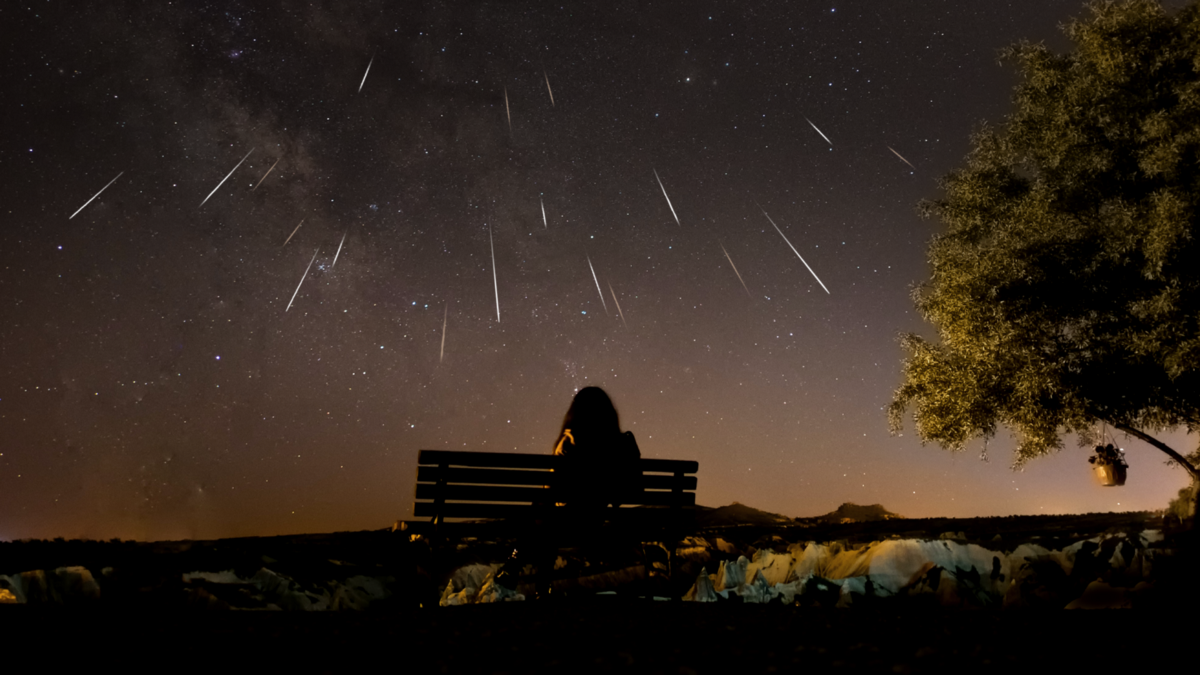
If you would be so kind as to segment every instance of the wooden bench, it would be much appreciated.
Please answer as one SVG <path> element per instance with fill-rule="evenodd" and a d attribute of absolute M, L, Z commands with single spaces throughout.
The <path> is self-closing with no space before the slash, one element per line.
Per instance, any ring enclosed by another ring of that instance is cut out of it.
<path fill-rule="evenodd" d="M 637 459 L 638 480 L 620 493 L 621 507 L 571 506 L 572 484 L 595 476 L 566 456 L 422 450 L 418 457 L 414 517 L 433 519 L 423 530 L 432 530 L 433 540 L 440 540 L 446 519 L 496 520 L 494 533 L 520 543 L 522 563 L 533 562 L 535 570 L 533 579 L 521 578 L 535 586 L 537 594 L 549 593 L 554 585 L 556 552 L 562 547 L 607 545 L 640 542 L 646 578 L 671 583 L 673 543 L 690 534 L 694 522 L 697 461 Z M 664 557 L 656 560 L 656 548 Z M 626 478 L 634 477 L 631 466 Z M 660 541 L 664 546 L 648 545 Z"/>
<path fill-rule="evenodd" d="M 418 460 L 414 518 L 431 518 L 434 525 L 449 519 L 488 519 L 556 521 L 572 519 L 577 513 L 570 505 L 569 485 L 574 479 L 572 462 L 567 458 L 553 455 L 420 450 Z M 635 488 L 622 493 L 622 507 L 603 509 L 605 521 L 639 530 L 670 529 L 689 526 L 694 516 L 697 462 L 684 460 L 639 459 L 640 482 Z M 567 506 L 555 507 L 557 502 L 567 502 Z"/>

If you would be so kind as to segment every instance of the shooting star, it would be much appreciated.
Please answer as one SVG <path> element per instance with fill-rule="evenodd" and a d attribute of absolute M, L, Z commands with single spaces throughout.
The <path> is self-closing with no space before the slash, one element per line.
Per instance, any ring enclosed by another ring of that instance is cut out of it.
<path fill-rule="evenodd" d="M 493 270 L 494 286 L 496 301 L 497 318 L 498 324 L 500 321 L 500 309 L 498 291 L 498 283 L 496 274 L 496 270 L 494 254 L 494 243 L 492 233 L 492 229 L 489 223 L 489 241 L 491 248 L 491 258 Z"/>
<path fill-rule="evenodd" d="M 590 256 L 587 257 L 588 261 L 597 289 L 599 295 L 602 301 L 602 304 L 606 312 L 606 316 L 608 313 L 606 303 L 603 297 L 602 291 L 599 285 L 597 276 L 590 260 Z"/>
<path fill-rule="evenodd" d="M 539 197 L 539 201 L 541 205 L 541 209 L 543 217 L 544 227 L 546 229 L 548 229 L 548 225 L 544 205 L 544 201 Z"/>
<path fill-rule="evenodd" d="M 899 153 L 889 146 L 884 146 L 886 147 L 905 163 L 915 170 L 917 168 L 912 165 L 909 161 L 899 154 Z"/>
<path fill-rule="evenodd" d="M 805 118 L 806 120 L 818 134 L 827 141 L 832 148 L 832 143 L 829 138 L 806 117 Z"/>
<path fill-rule="evenodd" d="M 314 253 L 314 255 L 310 262 L 291 299 L 288 306 L 285 310 L 285 314 L 289 310 L 293 303 L 295 298 L 297 295 L 312 265 L 319 250 L 319 247 Z"/>
<path fill-rule="evenodd" d="M 614 300 L 616 306 L 625 328 L 628 328 L 626 321 L 616 296 L 611 286 L 611 283 L 609 283 L 610 291 Z"/>
<path fill-rule="evenodd" d="M 444 312 L 443 331 L 441 343 L 441 349 L 439 359 L 439 363 L 443 362 L 444 356 L 444 351 L 446 331 L 447 322 L 448 314 L 448 301 L 447 303 Z"/>
<path fill-rule="evenodd" d="M 332 269 L 336 264 L 339 255 L 345 240 L 347 233 L 348 235 L 348 230 L 347 230 L 340 242 L 336 254 L 335 252 L 335 257 L 330 267 Z"/>
<path fill-rule="evenodd" d="M 510 136 L 512 132 L 511 115 L 511 111 L 509 105 L 509 101 L 506 87 L 504 87 L 504 92 L 508 125 L 510 129 Z"/>
<path fill-rule="evenodd" d="M 226 176 L 201 203 L 200 206 L 201 208 L 221 186 L 251 154 L 255 148 L 253 148 L 247 154 Z"/>
<path fill-rule="evenodd" d="M 281 159 L 280 158 L 272 165 L 252 190 L 252 191 L 256 190 L 258 186 L 262 183 L 269 174 L 275 167 Z"/>
<path fill-rule="evenodd" d="M 681 224 L 671 202 L 659 177 L 656 170 L 654 170 L 654 173 L 670 209 L 678 225 L 682 226 Z"/>
<path fill-rule="evenodd" d="M 105 186 L 68 218 L 72 219 L 89 204 L 96 199 L 99 195 L 116 181 L 125 172 L 122 172 Z"/>
<path fill-rule="evenodd" d="M 790 242 L 780 229 L 765 211 L 763 210 L 764 214 L 785 241 L 797 256 L 826 292 L 827 294 L 831 294 L 827 288 L 804 259 Z"/>
<path fill-rule="evenodd" d="M 724 248 L 723 243 L 719 243 L 723 252 L 726 256 L 733 270 L 739 279 L 743 286 L 749 296 L 753 299 L 753 295 L 749 291 L 744 281 L 733 262 L 726 249 Z"/>
<path fill-rule="evenodd" d="M 555 107 L 555 104 L 551 87 L 548 78 L 548 76 L 544 69 L 544 76 L 547 86 L 548 91 L 552 105 L 552 107 Z"/>
<path fill-rule="evenodd" d="M 284 243 L 283 246 L 287 246 L 286 245 L 302 225 L 305 221 L 303 218 Z"/>
<path fill-rule="evenodd" d="M 373 55 L 369 62 L 358 90 L 360 94 L 362 89 L 370 69 L 370 68 L 373 63 Z"/>

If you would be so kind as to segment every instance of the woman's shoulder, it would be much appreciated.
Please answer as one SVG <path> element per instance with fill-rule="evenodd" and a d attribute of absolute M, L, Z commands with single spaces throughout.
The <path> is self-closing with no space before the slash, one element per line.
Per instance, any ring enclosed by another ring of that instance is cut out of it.
<path fill-rule="evenodd" d="M 625 431 L 620 436 L 620 447 L 622 456 L 631 459 L 640 459 L 640 450 L 632 431 Z"/>
<path fill-rule="evenodd" d="M 560 436 L 553 453 L 555 456 L 560 456 L 568 454 L 569 449 L 573 448 L 575 441 L 570 429 L 564 429 Z"/>
<path fill-rule="evenodd" d="M 599 437 L 587 436 L 575 437 L 571 430 L 567 429 L 561 434 L 553 454 L 560 456 L 570 456 L 580 459 L 610 459 L 614 458 L 625 459 L 640 459 L 640 450 L 632 431 L 625 431 L 614 436 L 603 436 Z"/>

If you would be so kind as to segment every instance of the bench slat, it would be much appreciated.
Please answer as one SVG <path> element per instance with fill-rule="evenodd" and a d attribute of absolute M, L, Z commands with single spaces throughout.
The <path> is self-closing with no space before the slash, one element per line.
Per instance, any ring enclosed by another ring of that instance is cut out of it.
<path fill-rule="evenodd" d="M 553 501 L 555 498 L 550 490 L 534 487 L 506 487 L 496 486 L 419 484 L 416 489 L 416 500 L 435 500 L 440 496 L 443 500 L 487 502 L 519 502 L 528 503 Z M 623 501 L 630 504 L 671 506 L 680 505 L 691 506 L 695 504 L 695 494 L 691 492 L 680 493 L 664 491 L 660 492 L 644 491 L 636 494 L 626 496 Z"/>
<path fill-rule="evenodd" d="M 642 472 L 664 473 L 675 474 L 694 474 L 698 472 L 698 462 L 691 460 L 676 460 L 649 458 L 643 458 L 639 460 L 639 467 Z"/>
<path fill-rule="evenodd" d="M 444 479 L 447 484 L 474 484 L 520 486 L 546 486 L 555 484 L 556 473 L 545 471 L 468 468 L 454 468 L 442 469 L 438 467 L 420 466 L 417 471 L 417 483 L 436 483 Z M 642 489 L 675 490 L 695 490 L 697 486 L 697 477 L 691 476 L 651 475 L 642 475 L 639 485 Z"/>
<path fill-rule="evenodd" d="M 440 515 L 447 518 L 499 519 L 504 518 L 529 518 L 533 513 L 528 505 L 503 504 L 448 503 L 441 506 Z M 622 509 L 606 509 L 604 513 L 606 519 L 617 523 L 644 524 L 668 522 L 685 522 L 695 517 L 692 510 L 620 508 Z M 414 507 L 414 517 L 432 517 L 439 514 L 433 503 L 416 503 Z M 560 517 L 568 521 L 574 516 L 568 508 L 547 508 L 545 512 L 548 518 Z"/>
<path fill-rule="evenodd" d="M 417 470 L 417 483 L 434 483 L 444 478 L 447 483 L 518 485 L 543 486 L 551 482 L 553 474 L 548 471 L 462 468 L 442 469 L 438 467 L 419 466 Z"/>
<path fill-rule="evenodd" d="M 418 457 L 418 465 L 436 465 L 443 464 L 454 466 L 523 469 L 550 469 L 553 464 L 553 455 L 542 454 L 501 453 L 433 450 L 419 450 Z"/>
<path fill-rule="evenodd" d="M 420 450 L 418 456 L 418 465 L 440 465 L 444 464 L 449 466 L 515 469 L 551 469 L 563 460 L 549 454 L 491 453 L 487 452 L 467 452 L 436 450 Z M 639 460 L 639 468 L 642 472 L 695 474 L 698 470 L 698 462 L 693 460 L 677 460 L 645 458 Z"/>

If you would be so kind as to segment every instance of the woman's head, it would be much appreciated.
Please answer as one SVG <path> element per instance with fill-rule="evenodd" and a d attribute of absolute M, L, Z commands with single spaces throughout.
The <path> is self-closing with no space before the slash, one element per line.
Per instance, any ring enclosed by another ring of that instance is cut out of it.
<path fill-rule="evenodd" d="M 609 397 L 601 388 L 592 386 L 582 389 L 577 393 L 564 418 L 563 429 L 571 429 L 574 435 L 586 435 L 599 436 L 620 433 L 618 414 Z"/>

